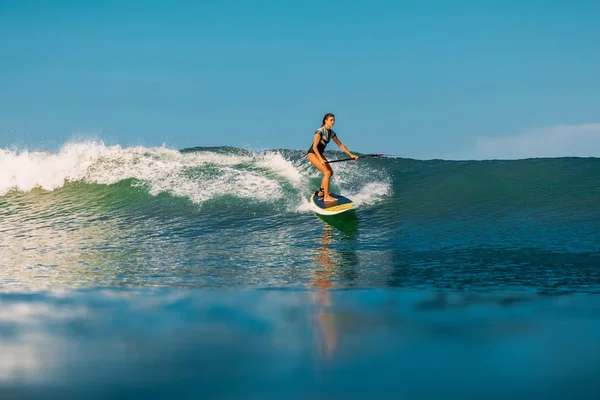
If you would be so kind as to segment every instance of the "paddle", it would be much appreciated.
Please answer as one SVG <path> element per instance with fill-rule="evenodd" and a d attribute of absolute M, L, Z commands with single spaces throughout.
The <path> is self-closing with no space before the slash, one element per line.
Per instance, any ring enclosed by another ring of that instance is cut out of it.
<path fill-rule="evenodd" d="M 386 156 L 386 154 L 369 154 L 365 155 L 359 156 L 359 159 L 362 158 L 379 157 Z M 345 161 L 354 160 L 353 158 L 347 158 L 343 159 L 340 159 L 326 162 L 326 164 L 334 163 L 337 162 L 341 162 Z"/>

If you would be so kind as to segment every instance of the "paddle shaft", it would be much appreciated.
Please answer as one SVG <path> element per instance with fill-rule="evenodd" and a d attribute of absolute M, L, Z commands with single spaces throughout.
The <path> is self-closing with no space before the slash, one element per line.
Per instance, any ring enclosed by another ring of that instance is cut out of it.
<path fill-rule="evenodd" d="M 353 158 L 347 158 L 343 159 L 340 159 L 326 162 L 326 164 L 334 163 L 337 162 L 341 162 L 345 161 L 354 160 Z M 359 156 L 359 160 L 360 158 L 379 157 L 383 155 L 384 154 L 369 154 L 367 155 Z"/>

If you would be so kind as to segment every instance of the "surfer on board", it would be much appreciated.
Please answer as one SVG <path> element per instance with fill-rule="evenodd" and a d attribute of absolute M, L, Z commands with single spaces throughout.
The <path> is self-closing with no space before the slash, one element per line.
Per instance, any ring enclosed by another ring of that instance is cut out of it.
<path fill-rule="evenodd" d="M 338 138 L 335 132 L 331 129 L 335 122 L 335 116 L 329 112 L 323 117 L 322 126 L 315 131 L 313 142 L 307 153 L 307 158 L 323 175 L 321 186 L 317 197 L 322 197 L 324 202 L 333 202 L 337 200 L 330 195 L 329 186 L 331 177 L 334 173 L 323 154 L 325 148 L 331 139 L 346 153 L 356 161 L 359 157 L 351 153 L 346 147 Z"/>

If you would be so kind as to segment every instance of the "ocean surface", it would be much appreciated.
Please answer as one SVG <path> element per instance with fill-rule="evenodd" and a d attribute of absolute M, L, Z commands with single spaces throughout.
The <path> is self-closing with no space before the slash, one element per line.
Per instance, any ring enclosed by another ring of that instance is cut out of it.
<path fill-rule="evenodd" d="M 0 149 L 0 399 L 56 398 L 433 399 L 573 399 L 600 399 L 600 158 L 563 158 L 473 161 L 418 160 L 382 157 L 333 164 L 332 190 L 354 199 L 359 209 L 336 217 L 319 217 L 312 212 L 307 198 L 319 187 L 321 176 L 306 160 L 304 150 L 252 150 L 228 147 L 183 149 L 109 146 L 91 142 L 65 144 L 57 153 Z M 341 152 L 326 151 L 330 160 L 347 157 Z"/>

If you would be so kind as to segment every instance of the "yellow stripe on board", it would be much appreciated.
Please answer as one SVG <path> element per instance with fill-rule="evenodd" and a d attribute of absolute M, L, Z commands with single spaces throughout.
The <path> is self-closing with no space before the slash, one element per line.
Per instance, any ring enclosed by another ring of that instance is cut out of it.
<path fill-rule="evenodd" d="M 352 208 L 352 207 L 354 203 L 349 203 L 341 205 L 340 205 L 324 208 L 324 210 L 331 211 L 338 211 L 347 209 Z"/>

